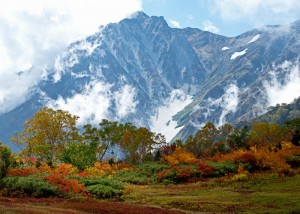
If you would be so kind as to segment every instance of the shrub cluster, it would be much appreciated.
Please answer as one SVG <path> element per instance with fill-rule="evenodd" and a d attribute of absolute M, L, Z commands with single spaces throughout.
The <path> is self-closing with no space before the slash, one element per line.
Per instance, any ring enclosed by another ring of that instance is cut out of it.
<path fill-rule="evenodd" d="M 124 187 L 124 183 L 111 179 L 106 178 L 108 179 L 101 178 L 103 179 L 95 178 L 82 178 L 78 180 L 81 183 L 86 187 L 86 192 L 92 196 L 96 197 L 97 198 L 103 198 L 101 199 L 108 198 L 113 198 L 113 197 L 117 198 L 123 195 Z"/>
<path fill-rule="evenodd" d="M 291 175 L 299 172 L 300 160 L 299 133 L 293 129 L 300 127 L 300 119 L 293 121 L 286 126 L 264 123 L 252 124 L 251 130 L 246 127 L 238 130 L 228 124 L 221 127 L 215 127 L 213 123 L 208 123 L 198 131 L 194 137 L 190 135 L 184 144 L 180 140 L 170 145 L 166 145 L 164 137 L 153 133 L 145 128 L 138 128 L 130 124 L 121 124 L 105 120 L 100 123 L 98 127 L 86 126 L 83 135 L 78 134 L 78 129 L 74 127 L 77 117 L 73 117 L 66 112 L 43 109 L 37 117 L 27 123 L 25 132 L 15 137 L 12 141 L 23 143 L 26 148 L 17 156 L 12 153 L 9 148 L 0 144 L 0 186 L 2 195 L 40 197 L 69 197 L 77 194 L 88 195 L 98 198 L 119 198 L 124 193 L 124 183 L 143 185 L 157 183 L 165 184 L 191 182 L 212 177 L 217 177 L 232 174 L 232 181 L 242 181 L 247 179 L 250 172 L 269 172 L 284 175 Z M 103 161 L 107 152 L 115 146 L 123 151 L 125 162 L 117 163 L 113 156 L 108 162 Z M 56 135 L 60 136 L 60 144 L 52 148 L 48 143 Z M 63 122 L 67 122 L 71 131 L 68 136 L 59 126 Z M 45 130 L 54 131 L 54 136 L 44 136 L 44 130 L 39 130 L 40 124 Z M 58 122 L 61 118 L 65 119 L 54 126 L 48 121 Z M 52 118 L 55 114 L 58 118 Z M 35 134 L 37 130 L 40 135 Z M 37 136 L 44 137 L 36 139 Z"/>
<path fill-rule="evenodd" d="M 37 198 L 46 197 L 62 197 L 64 192 L 60 191 L 59 191 L 57 187 L 43 180 L 37 178 L 31 177 L 7 177 L 3 179 L 2 178 L 1 183 L 2 195 L 6 196 L 21 197 L 39 197 Z"/>

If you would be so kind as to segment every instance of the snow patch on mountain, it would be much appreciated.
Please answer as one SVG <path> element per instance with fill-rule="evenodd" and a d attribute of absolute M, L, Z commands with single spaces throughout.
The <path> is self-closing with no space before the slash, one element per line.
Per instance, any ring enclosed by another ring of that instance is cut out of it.
<path fill-rule="evenodd" d="M 231 49 L 228 47 L 223 47 L 221 50 L 223 51 Z"/>
<path fill-rule="evenodd" d="M 260 37 L 262 35 L 258 34 L 254 36 L 247 44 L 253 43 L 253 42 L 257 41 Z"/>
<path fill-rule="evenodd" d="M 300 67 L 299 62 L 294 63 L 286 61 L 285 62 L 278 66 L 274 67 L 274 69 L 268 73 L 272 76 L 272 77 L 270 81 L 266 81 L 265 80 L 264 85 L 268 99 L 268 105 L 271 106 L 275 106 L 276 104 L 287 103 L 291 103 L 294 99 L 299 97 L 300 95 Z M 280 76 L 281 72 L 282 73 L 286 74 L 285 75 L 283 82 L 281 77 Z"/>
<path fill-rule="evenodd" d="M 163 134 L 166 138 L 167 142 L 170 142 L 175 135 L 183 128 L 181 127 L 177 127 L 177 122 L 172 119 L 172 115 L 173 116 L 180 111 L 184 109 L 184 107 L 185 107 L 192 102 L 192 96 L 188 95 L 183 91 L 179 89 L 172 91 L 170 97 L 166 100 L 165 104 L 161 106 L 156 109 L 156 114 L 150 118 L 151 122 L 150 120 L 151 126 L 150 124 L 151 131 Z"/>
<path fill-rule="evenodd" d="M 237 58 L 238 57 L 245 55 L 247 51 L 247 49 L 244 50 L 239 52 L 235 52 L 231 57 L 230 59 L 233 60 Z"/>

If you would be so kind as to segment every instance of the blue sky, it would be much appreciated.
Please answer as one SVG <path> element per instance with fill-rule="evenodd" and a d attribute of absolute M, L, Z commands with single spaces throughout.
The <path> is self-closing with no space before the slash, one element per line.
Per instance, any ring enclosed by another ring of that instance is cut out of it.
<path fill-rule="evenodd" d="M 226 36 L 235 36 L 252 29 L 264 25 L 286 24 L 294 21 L 300 18 L 300 0 L 142 0 L 143 11 L 149 15 L 164 16 L 169 25 L 173 27 L 193 27 L 214 32 Z"/>

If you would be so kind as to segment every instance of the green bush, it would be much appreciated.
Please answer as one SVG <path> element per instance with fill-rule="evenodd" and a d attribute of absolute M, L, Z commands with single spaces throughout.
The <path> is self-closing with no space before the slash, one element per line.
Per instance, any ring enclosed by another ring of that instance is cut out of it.
<path fill-rule="evenodd" d="M 197 165 L 179 165 L 175 166 L 171 166 L 173 167 L 169 169 L 166 169 L 158 173 L 157 172 L 158 181 L 165 184 L 168 183 L 172 182 L 173 183 L 181 183 L 190 181 L 190 180 L 201 176 L 201 172 L 198 172 L 197 169 Z"/>
<path fill-rule="evenodd" d="M 3 179 L 2 178 L 1 184 L 2 194 L 6 196 L 22 197 L 26 196 L 33 197 L 41 198 L 39 197 L 62 197 L 63 193 L 57 189 L 57 187 L 52 185 L 41 179 L 39 179 L 32 177 L 7 177 Z"/>
<path fill-rule="evenodd" d="M 83 178 L 79 179 L 79 182 L 85 185 L 87 193 L 89 193 L 94 196 L 98 198 L 107 198 L 118 197 L 122 195 L 123 195 L 124 187 L 124 183 L 122 182 L 111 179 L 107 179 L 101 178 L 102 179 L 94 178 Z"/>
<path fill-rule="evenodd" d="M 236 173 L 238 168 L 238 164 L 233 163 L 229 162 L 210 162 L 212 163 L 208 163 L 211 165 L 215 167 L 216 167 L 216 171 L 214 173 L 215 176 L 223 176 L 227 174 L 234 173 Z"/>
<path fill-rule="evenodd" d="M 155 182 L 154 181 L 153 178 L 154 177 L 150 178 L 146 175 L 142 173 L 134 171 L 128 171 L 120 170 L 115 174 L 113 178 L 116 180 L 123 182 L 124 182 L 133 184 L 144 185 Z"/>
<path fill-rule="evenodd" d="M 144 163 L 137 166 L 134 171 L 125 171 L 121 170 L 117 172 L 114 176 L 114 179 L 124 182 L 133 184 L 144 185 L 152 183 L 156 183 L 158 179 L 156 174 L 166 169 L 170 169 L 171 166 L 163 163 L 151 162 L 148 163 Z"/>
<path fill-rule="evenodd" d="M 109 186 L 113 188 L 123 190 L 124 188 L 124 183 L 116 180 L 105 178 L 82 178 L 78 180 L 81 183 L 85 185 L 85 187 L 96 185 L 98 184 L 106 186 Z"/>
<path fill-rule="evenodd" d="M 123 195 L 123 190 L 114 188 L 113 187 L 100 184 L 96 184 L 96 185 L 87 186 L 86 189 L 87 193 L 89 193 L 94 196 L 98 198 L 102 198 L 103 199 L 107 198 L 118 197 L 122 195 Z"/>
<path fill-rule="evenodd" d="M 158 173 L 164 170 L 165 169 L 170 169 L 171 167 L 171 166 L 164 163 L 150 162 L 151 163 L 146 163 L 138 165 L 136 169 L 136 171 L 148 177 L 150 177 L 154 176 Z"/>
<path fill-rule="evenodd" d="M 12 153 L 9 147 L 4 145 L 0 142 L 0 178 L 4 178 L 6 175 L 7 171 L 10 166 L 12 162 Z"/>
<path fill-rule="evenodd" d="M 86 166 L 87 167 L 92 167 L 96 161 L 95 148 L 94 144 L 86 144 L 82 142 L 72 142 L 67 145 L 64 149 L 61 159 L 64 163 L 68 163 L 71 164 L 76 167 L 80 170 L 84 170 Z"/>

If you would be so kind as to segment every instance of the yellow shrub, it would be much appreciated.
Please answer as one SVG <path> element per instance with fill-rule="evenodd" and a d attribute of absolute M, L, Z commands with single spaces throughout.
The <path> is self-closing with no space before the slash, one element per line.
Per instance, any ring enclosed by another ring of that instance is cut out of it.
<path fill-rule="evenodd" d="M 173 154 L 164 156 L 161 160 L 171 165 L 186 164 L 190 164 L 195 163 L 197 159 L 196 158 L 192 153 L 188 152 L 182 148 L 181 147 L 177 147 Z"/>
<path fill-rule="evenodd" d="M 280 173 L 285 171 L 289 171 L 291 169 L 290 165 L 286 163 L 287 158 L 289 155 L 289 154 L 288 150 L 279 150 L 278 152 L 272 151 L 271 152 L 269 148 L 264 148 L 251 148 L 254 154 L 257 159 L 257 163 L 259 167 L 260 168 L 262 169 L 273 170 L 271 171 L 276 172 Z"/>
<path fill-rule="evenodd" d="M 78 169 L 71 164 L 61 163 L 60 165 L 59 163 L 53 171 L 58 174 L 65 175 L 73 175 L 78 173 Z"/>
<path fill-rule="evenodd" d="M 114 174 L 118 171 L 118 165 L 111 165 L 105 162 L 96 162 L 93 167 L 89 167 L 84 170 L 88 175 L 90 177 L 97 177 L 110 176 Z"/>

